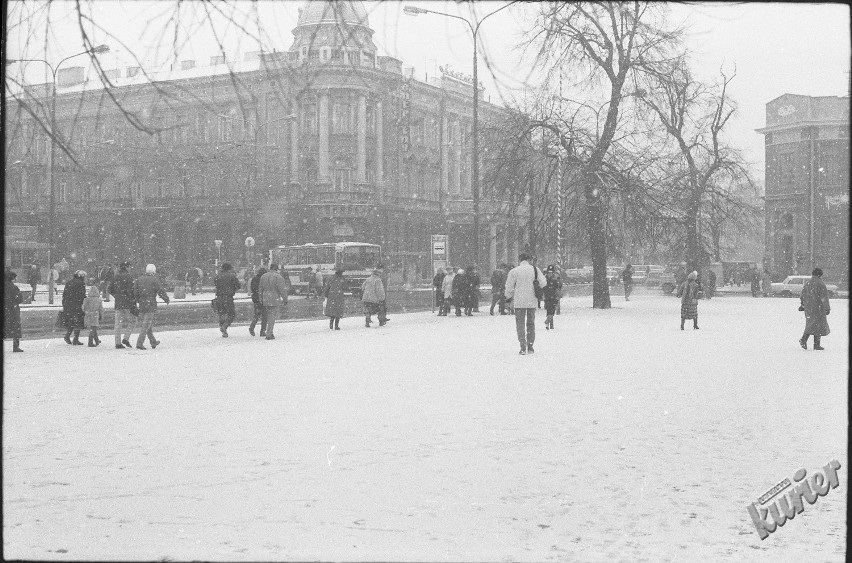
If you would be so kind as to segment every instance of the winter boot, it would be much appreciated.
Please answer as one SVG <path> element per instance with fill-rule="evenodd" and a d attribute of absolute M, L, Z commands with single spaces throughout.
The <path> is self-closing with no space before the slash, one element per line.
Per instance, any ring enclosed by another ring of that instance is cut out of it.
<path fill-rule="evenodd" d="M 697 319 L 697 317 L 696 316 L 693 320 L 693 328 L 695 329 L 699 329 Z"/>
<path fill-rule="evenodd" d="M 20 347 L 20 339 L 18 338 L 13 338 L 13 352 L 23 352 L 23 351 Z"/>
<path fill-rule="evenodd" d="M 333 330 L 334 326 L 334 322 L 335 318 L 334 317 L 330 317 L 329 324 L 329 329 L 332 330 Z"/>
<path fill-rule="evenodd" d="M 334 330 L 340 330 L 339 325 L 340 317 L 334 317 Z"/>
<path fill-rule="evenodd" d="M 100 344 L 101 342 L 101 340 L 99 338 L 97 331 L 97 329 L 93 329 L 94 340 L 96 345 L 96 346 Z"/>
<path fill-rule="evenodd" d="M 73 331 L 70 328 L 65 335 L 64 338 L 65 342 L 70 345 L 71 344 L 72 344 L 70 337 Z"/>
<path fill-rule="evenodd" d="M 821 336 L 819 335 L 814 335 L 814 350 L 824 350 L 824 349 L 821 345 Z"/>
<path fill-rule="evenodd" d="M 805 334 L 799 340 L 800 345 L 803 349 L 807 350 L 807 343 L 809 335 Z"/>
<path fill-rule="evenodd" d="M 369 314 L 368 313 L 365 317 L 365 325 L 368 329 L 370 326 L 372 321 L 371 320 L 371 315 Z"/>
<path fill-rule="evenodd" d="M 88 347 L 94 347 L 98 346 L 94 343 L 94 337 L 92 332 L 90 332 L 88 338 Z"/>
<path fill-rule="evenodd" d="M 684 330 L 685 321 L 686 320 L 682 318 L 681 321 L 680 330 Z"/>
<path fill-rule="evenodd" d="M 79 339 L 80 330 L 75 328 L 74 333 L 74 337 L 72 343 L 72 345 L 83 345 L 83 344 Z"/>

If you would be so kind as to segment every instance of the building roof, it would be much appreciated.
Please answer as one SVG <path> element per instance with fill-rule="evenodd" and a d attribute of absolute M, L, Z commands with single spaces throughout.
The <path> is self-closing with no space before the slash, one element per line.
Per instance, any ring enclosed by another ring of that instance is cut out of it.
<path fill-rule="evenodd" d="M 361 1 L 355 0 L 307 0 L 299 11 L 298 26 L 311 25 L 326 23 L 339 23 L 349 25 L 357 25 L 369 27 L 368 14 Z"/>

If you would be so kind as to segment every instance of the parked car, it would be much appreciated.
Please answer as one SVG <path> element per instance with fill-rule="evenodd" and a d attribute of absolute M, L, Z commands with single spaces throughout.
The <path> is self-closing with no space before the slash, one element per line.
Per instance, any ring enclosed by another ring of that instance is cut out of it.
<path fill-rule="evenodd" d="M 785 277 L 783 282 L 771 284 L 771 290 L 770 294 L 785 297 L 797 297 L 801 295 L 802 290 L 804 283 L 812 276 L 804 275 L 794 275 Z M 828 291 L 829 297 L 833 297 L 839 286 L 826 283 L 826 287 Z"/>

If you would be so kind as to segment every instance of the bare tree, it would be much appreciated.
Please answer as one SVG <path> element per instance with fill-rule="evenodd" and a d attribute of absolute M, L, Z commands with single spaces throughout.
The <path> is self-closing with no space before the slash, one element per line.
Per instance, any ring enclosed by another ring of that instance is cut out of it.
<path fill-rule="evenodd" d="M 597 84 L 604 93 L 605 101 L 598 111 L 606 107 L 602 128 L 597 131 L 592 144 L 582 159 L 581 175 L 587 213 L 586 223 L 593 268 L 593 307 L 608 309 L 611 305 L 606 273 L 607 252 L 606 219 L 608 212 L 607 183 L 603 181 L 602 172 L 606 156 L 617 136 L 621 103 L 625 96 L 624 90 L 631 76 L 669 58 L 671 50 L 678 45 L 679 30 L 666 30 L 662 5 L 642 2 L 591 2 L 587 3 L 555 2 L 543 6 L 531 41 L 540 43 L 539 64 L 548 71 L 552 80 L 565 68 L 578 69 L 577 83 Z"/>

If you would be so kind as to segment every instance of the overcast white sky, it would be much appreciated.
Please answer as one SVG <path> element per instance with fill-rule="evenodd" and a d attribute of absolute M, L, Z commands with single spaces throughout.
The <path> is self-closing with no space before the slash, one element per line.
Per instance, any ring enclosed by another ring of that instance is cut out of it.
<path fill-rule="evenodd" d="M 730 130 L 731 140 L 745 151 L 746 158 L 755 163 L 755 178 L 763 180 L 763 137 L 753 131 L 765 124 L 765 103 L 785 93 L 812 95 L 848 95 L 850 54 L 849 8 L 843 4 L 747 3 L 739 4 L 701 3 L 670 5 L 672 21 L 688 26 L 687 45 L 693 52 L 697 75 L 708 79 L 716 77 L 722 64 L 729 73 L 736 64 L 737 75 L 729 91 L 739 105 L 739 113 Z M 435 15 L 405 16 L 401 7 L 411 4 L 470 18 L 471 5 L 445 0 L 412 2 L 364 2 L 379 50 L 403 60 L 403 64 L 415 67 L 416 77 L 423 80 L 425 73 L 433 74 L 440 65 L 448 64 L 455 70 L 472 74 L 472 44 L 468 28 L 463 22 Z M 172 43 L 171 32 L 163 33 L 163 28 L 176 3 L 169 1 L 139 1 L 93 0 L 83 6 L 93 6 L 92 20 L 124 41 L 124 47 L 101 31 L 94 32 L 95 43 L 109 42 L 113 51 L 106 56 L 105 67 L 132 64 L 131 52 L 148 63 L 167 60 Z M 533 59 L 516 48 L 537 6 L 533 3 L 510 6 L 482 23 L 480 50 L 488 55 L 495 74 L 492 78 L 480 57 L 480 77 L 492 102 L 521 93 Z M 240 3 L 242 12 L 258 11 L 266 47 L 288 50 L 302 1 Z M 47 56 L 53 62 L 80 50 L 79 30 L 68 1 L 55 0 L 50 10 L 54 33 Z M 218 52 L 211 34 L 190 28 L 191 39 L 182 45 L 178 60 L 194 58 L 202 64 Z M 8 56 L 44 57 L 44 42 L 26 41 L 34 30 L 24 27 L 9 28 Z M 24 12 L 43 29 L 47 2 L 28 0 L 24 3 L 10 3 L 10 22 Z M 233 27 L 220 31 L 230 49 L 243 53 L 257 49 L 257 41 L 240 35 Z M 473 8 L 481 18 L 507 2 L 476 2 Z M 38 64 L 29 64 L 28 81 L 43 82 Z M 202 4 L 188 0 L 183 7 L 200 14 Z M 248 17 L 245 26 L 256 34 L 258 18 Z"/>

